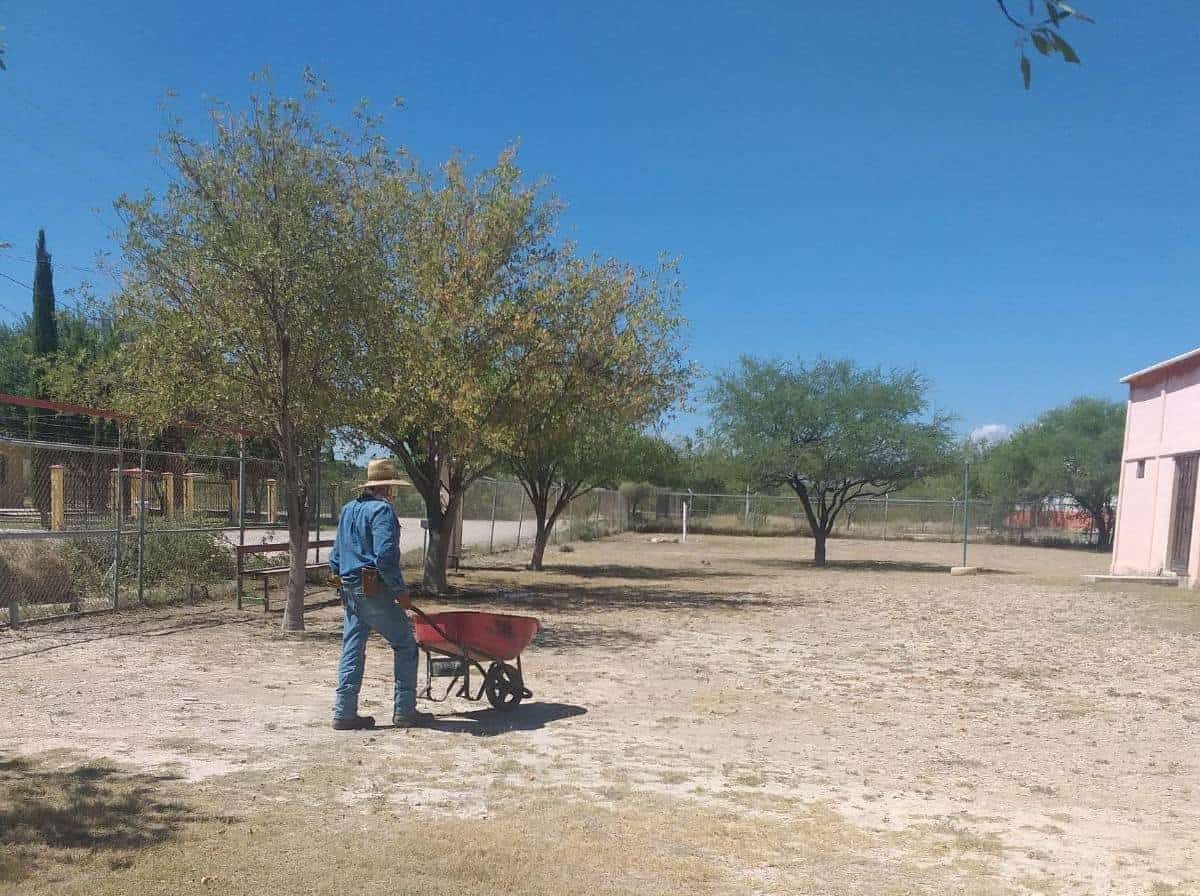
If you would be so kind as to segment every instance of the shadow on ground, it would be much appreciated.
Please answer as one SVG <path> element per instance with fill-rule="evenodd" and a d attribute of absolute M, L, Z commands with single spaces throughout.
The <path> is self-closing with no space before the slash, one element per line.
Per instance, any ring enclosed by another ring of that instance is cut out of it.
<path fill-rule="evenodd" d="M 20 880 L 38 865 L 47 862 L 77 863 L 80 849 L 93 856 L 104 852 L 110 869 L 126 866 L 133 860 L 130 853 L 159 845 L 176 837 L 187 822 L 207 820 L 183 804 L 163 797 L 163 789 L 175 777 L 168 775 L 126 774 L 104 764 L 87 764 L 69 769 L 44 769 L 22 758 L 0 758 L 0 881 Z"/>
<path fill-rule="evenodd" d="M 619 649 L 653 642 L 658 639 L 633 630 L 575 623 L 544 624 L 533 642 L 537 647 L 553 649 L 564 648 L 610 648 Z"/>
<path fill-rule="evenodd" d="M 564 575 L 584 579 L 602 579 L 656 581 L 675 581 L 688 578 L 703 578 L 744 577 L 745 573 L 737 571 L 718 571 L 699 563 L 688 567 L 656 567 L 621 564 L 591 565 L 559 565 L 547 566 L 544 572 L 550 575 Z"/>
<path fill-rule="evenodd" d="M 435 718 L 423 729 L 441 733 L 464 734 L 479 737 L 491 737 L 510 732 L 540 730 L 550 724 L 585 714 L 587 710 L 582 706 L 558 703 L 528 702 L 507 711 L 499 711 L 492 708 L 449 713 L 435 713 Z M 393 730 L 393 725 L 375 725 L 374 731 Z"/>
<path fill-rule="evenodd" d="M 767 568 L 790 570 L 835 571 L 855 571 L 897 573 L 949 573 L 952 565 L 916 561 L 884 560 L 828 560 L 824 567 L 816 566 L 811 559 L 763 558 L 756 561 L 757 565 Z"/>
<path fill-rule="evenodd" d="M 139 618 L 136 613 L 125 615 L 115 621 L 93 624 L 90 619 L 86 625 L 74 628 L 53 626 L 45 629 L 30 628 L 21 630 L 13 639 L 13 645 L 26 648 L 0 655 L 0 663 L 98 641 L 113 640 L 133 636 L 140 638 L 157 638 L 231 625 L 241 625 L 253 622 L 253 618 L 242 615 L 235 615 L 236 611 L 220 609 L 210 611 L 177 613 L 172 615 Z"/>
<path fill-rule="evenodd" d="M 744 577 L 745 573 L 737 571 L 719 571 L 706 566 L 699 562 L 695 566 L 683 567 L 665 567 L 619 564 L 590 565 L 548 562 L 541 572 L 545 577 L 568 576 L 583 579 L 604 579 L 666 582 L 692 578 Z M 462 571 L 481 573 L 521 573 L 529 571 L 526 567 L 482 565 L 462 568 Z"/>
<path fill-rule="evenodd" d="M 771 606 L 772 602 L 762 596 L 748 593 L 716 595 L 702 591 L 669 590 L 660 587 L 623 585 L 610 587 L 589 585 L 585 588 L 565 582 L 544 581 L 520 590 L 483 590 L 476 588 L 438 597 L 437 603 L 448 606 L 464 605 L 488 610 L 539 611 L 587 611 L 592 610 L 615 611 L 636 609 L 681 610 L 740 610 Z"/>
<path fill-rule="evenodd" d="M 491 709 L 474 710 L 439 716 L 430 728 L 439 732 L 465 734 L 480 737 L 489 737 L 515 731 L 532 731 L 541 729 L 550 724 L 585 714 L 587 710 L 581 706 L 569 704 L 532 702 L 524 703 L 509 711 L 499 711 Z"/>

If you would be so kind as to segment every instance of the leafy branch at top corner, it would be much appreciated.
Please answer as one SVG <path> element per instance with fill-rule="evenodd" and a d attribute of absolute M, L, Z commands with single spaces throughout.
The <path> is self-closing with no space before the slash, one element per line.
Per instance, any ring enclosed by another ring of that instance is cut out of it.
<path fill-rule="evenodd" d="M 1018 32 L 1017 44 L 1020 54 L 1020 69 L 1024 86 L 1027 91 L 1031 85 L 1032 66 L 1025 48 L 1030 44 L 1045 57 L 1058 53 L 1065 62 L 1079 64 L 1080 58 L 1074 49 L 1061 34 L 1061 27 L 1068 19 L 1094 25 L 1094 20 L 1076 8 L 1060 0 L 1027 0 L 1027 18 L 1015 16 L 1010 8 L 1014 0 L 996 0 L 1004 16 Z M 1044 10 L 1045 16 L 1041 16 L 1040 10 Z M 1026 0 L 1015 0 L 1024 4 Z"/>

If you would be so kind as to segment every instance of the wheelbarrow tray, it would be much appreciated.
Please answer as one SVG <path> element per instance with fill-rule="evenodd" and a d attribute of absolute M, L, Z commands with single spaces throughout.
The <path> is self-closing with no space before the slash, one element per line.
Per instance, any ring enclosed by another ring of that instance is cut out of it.
<path fill-rule="evenodd" d="M 423 619 L 419 617 L 413 620 L 414 636 L 417 644 L 425 650 L 451 656 L 467 656 L 475 660 L 511 661 L 517 658 L 539 632 L 541 623 L 534 617 L 500 614 L 478 611 L 452 611 L 430 614 Z"/>

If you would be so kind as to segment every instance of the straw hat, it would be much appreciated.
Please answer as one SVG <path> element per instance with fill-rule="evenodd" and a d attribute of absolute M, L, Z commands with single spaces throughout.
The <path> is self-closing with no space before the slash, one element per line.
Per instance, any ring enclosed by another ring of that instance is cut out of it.
<path fill-rule="evenodd" d="M 367 469 L 367 481 L 361 484 L 361 488 L 366 488 L 382 486 L 394 486 L 411 487 L 411 483 L 407 480 L 400 477 L 392 461 L 385 459 L 373 459 L 368 462 Z"/>

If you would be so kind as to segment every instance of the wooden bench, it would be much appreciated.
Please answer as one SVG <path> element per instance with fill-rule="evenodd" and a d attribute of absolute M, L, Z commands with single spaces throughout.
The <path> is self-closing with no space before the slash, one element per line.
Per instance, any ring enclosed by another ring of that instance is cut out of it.
<path fill-rule="evenodd" d="M 242 610 L 243 596 L 243 579 L 247 577 L 262 577 L 262 599 L 264 612 L 270 612 L 270 599 L 271 579 L 276 576 L 289 574 L 291 567 L 287 565 L 255 569 L 244 569 L 244 557 L 251 555 L 276 554 L 290 555 L 290 545 L 286 543 L 269 543 L 265 544 L 239 546 L 235 548 L 237 559 L 237 608 Z M 310 541 L 308 545 L 309 549 L 331 548 L 334 544 L 333 538 L 328 540 Z M 305 563 L 305 572 L 329 568 L 325 562 Z"/>

